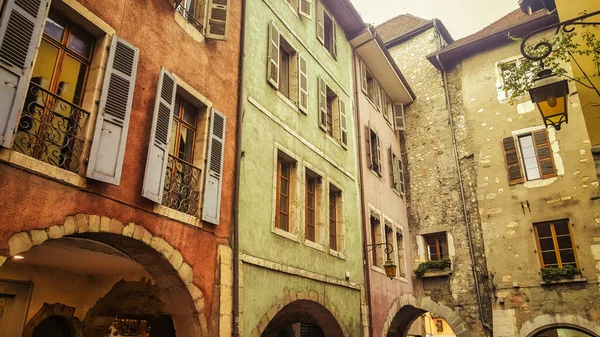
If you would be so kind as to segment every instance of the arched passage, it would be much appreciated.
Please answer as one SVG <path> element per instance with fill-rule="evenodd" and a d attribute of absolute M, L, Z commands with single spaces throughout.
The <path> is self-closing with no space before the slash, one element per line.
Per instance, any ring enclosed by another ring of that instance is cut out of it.
<path fill-rule="evenodd" d="M 321 304 L 309 299 L 299 299 L 284 306 L 269 320 L 263 330 L 259 330 L 257 335 L 264 337 L 292 337 L 300 335 L 300 331 L 304 335 L 308 335 L 318 337 L 344 337 L 345 335 L 342 328 L 331 311 Z M 262 322 L 259 326 L 263 326 L 267 322 Z"/>
<path fill-rule="evenodd" d="M 523 323 L 519 332 L 519 337 L 539 337 L 543 336 L 550 337 L 570 337 L 571 335 L 568 330 L 575 332 L 579 332 L 579 337 L 600 337 L 600 324 L 588 320 L 578 315 L 565 315 L 558 314 L 554 315 L 540 315 L 529 321 Z"/>
<path fill-rule="evenodd" d="M 92 266 L 105 269 L 111 267 L 102 265 L 102 261 L 97 261 L 99 254 L 105 254 L 117 267 L 127 264 L 127 259 L 131 260 L 131 264 L 139 265 L 156 286 L 160 299 L 164 305 L 162 309 L 170 318 L 178 337 L 207 336 L 207 324 L 203 313 L 204 299 L 201 290 L 193 284 L 193 275 L 191 266 L 183 261 L 183 255 L 162 238 L 153 235 L 143 227 L 132 223 L 125 225 L 115 219 L 95 215 L 79 214 L 75 216 L 68 216 L 63 224 L 47 228 L 14 234 L 9 240 L 10 257 L 17 255 L 25 258 L 21 261 L 28 261 L 28 254 L 32 261 L 39 261 L 34 265 L 50 269 L 58 263 L 69 263 L 66 268 L 78 268 L 93 274 Z M 61 252 L 62 259 L 46 259 L 47 252 L 38 251 L 50 247 L 50 251 Z M 3 264 L 5 268 L 15 264 L 19 261 L 12 259 Z M 68 253 L 78 251 L 71 255 L 82 254 L 79 258 L 71 258 Z M 120 274 L 116 272 L 116 277 L 115 282 L 119 281 Z M 108 331 L 110 323 L 103 328 Z M 91 262 L 86 265 L 86 258 Z M 155 295 L 148 293 L 150 297 Z M 3 258 L 0 262 L 5 262 Z"/>

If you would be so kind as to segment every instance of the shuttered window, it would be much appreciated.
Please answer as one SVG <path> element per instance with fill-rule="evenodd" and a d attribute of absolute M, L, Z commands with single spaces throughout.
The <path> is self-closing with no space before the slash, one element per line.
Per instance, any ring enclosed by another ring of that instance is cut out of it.
<path fill-rule="evenodd" d="M 514 137 L 508 137 L 503 139 L 502 143 L 507 172 L 508 172 L 508 179 L 509 185 L 512 185 L 520 183 L 524 181 L 523 178 L 519 156 L 516 147 L 516 143 Z"/>
<path fill-rule="evenodd" d="M 546 129 L 542 129 L 537 131 L 503 139 L 502 143 L 508 175 L 509 185 L 513 185 L 526 181 L 549 178 L 557 175 L 550 143 Z"/>
<path fill-rule="evenodd" d="M 337 43 L 337 37 L 336 35 L 337 27 L 336 23 L 333 18 L 330 14 L 326 12 L 322 4 L 317 7 L 317 39 L 324 45 L 326 49 L 333 58 L 336 59 L 338 50 Z"/>
<path fill-rule="evenodd" d="M 208 12 L 206 34 L 207 38 L 222 40 L 226 40 L 226 32 L 228 24 L 228 20 L 229 0 L 208 0 Z"/>
<path fill-rule="evenodd" d="M 220 221 L 220 211 L 222 192 L 223 170 L 223 163 L 225 147 L 226 123 L 226 116 L 214 108 L 211 108 L 208 148 L 203 200 L 202 211 L 202 220 L 213 224 L 218 225 Z"/>
<path fill-rule="evenodd" d="M 371 170 L 378 174 L 380 176 L 382 176 L 381 157 L 380 144 L 380 140 L 376 132 L 370 128 L 368 128 L 368 148 L 370 151 L 369 160 L 370 158 L 370 166 Z"/>
<path fill-rule="evenodd" d="M 400 131 L 405 130 L 405 121 L 404 108 L 403 104 L 394 104 L 393 114 L 394 118 L 394 129 Z"/>
<path fill-rule="evenodd" d="M 302 55 L 298 54 L 298 91 L 299 89 L 298 105 L 300 110 L 305 113 L 308 113 L 308 91 L 309 93 L 308 86 L 308 72 L 306 59 Z"/>
<path fill-rule="evenodd" d="M 268 57 L 267 74 L 267 78 L 268 82 L 276 88 L 279 88 L 279 76 L 280 58 L 279 54 L 280 50 L 280 35 L 279 31 L 275 26 L 272 21 L 269 25 L 269 40 Z"/>
<path fill-rule="evenodd" d="M 309 19 L 311 19 L 312 5 L 312 0 L 299 0 L 299 14 Z"/>

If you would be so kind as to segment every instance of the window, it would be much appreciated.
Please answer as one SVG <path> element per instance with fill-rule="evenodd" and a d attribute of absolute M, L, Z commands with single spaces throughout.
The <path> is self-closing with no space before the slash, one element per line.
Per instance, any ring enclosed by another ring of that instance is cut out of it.
<path fill-rule="evenodd" d="M 367 68 L 366 70 L 367 92 L 367 96 L 369 99 L 377 109 L 380 109 L 379 101 L 379 97 L 380 93 L 378 89 L 378 84 L 377 82 L 370 71 Z"/>
<path fill-rule="evenodd" d="M 317 8 L 317 14 L 318 18 L 317 23 L 317 38 L 323 45 L 332 57 L 335 59 L 337 58 L 336 23 L 330 14 L 326 12 L 321 2 L 318 2 L 319 6 Z"/>
<path fill-rule="evenodd" d="M 275 223 L 277 228 L 287 231 L 290 231 L 290 207 L 291 185 L 291 179 L 292 163 L 281 157 L 278 157 L 277 162 L 277 176 L 276 221 Z"/>
<path fill-rule="evenodd" d="M 523 57 L 518 57 L 503 62 L 499 62 L 497 66 L 498 70 L 499 78 L 497 79 L 496 88 L 498 95 L 498 100 L 505 100 L 511 97 L 514 92 L 506 87 L 506 83 L 510 78 L 510 76 L 515 76 L 515 70 L 520 67 L 526 61 Z M 532 78 L 533 74 L 530 70 L 524 75 L 528 78 Z"/>
<path fill-rule="evenodd" d="M 380 146 L 380 140 L 376 132 L 370 128 L 368 128 L 369 132 L 368 133 L 368 142 L 369 140 L 368 148 L 370 152 L 369 156 L 366 157 L 370 159 L 370 169 L 381 177 L 382 175 L 381 159 Z"/>
<path fill-rule="evenodd" d="M 569 265 L 579 268 L 576 254 L 574 241 L 571 235 L 569 223 L 569 219 L 563 219 L 554 221 L 534 224 L 535 231 L 540 259 L 543 267 L 562 267 Z"/>
<path fill-rule="evenodd" d="M 338 130 L 334 125 L 334 113 L 336 116 L 336 122 L 339 118 L 337 115 L 337 97 L 333 91 L 329 88 L 327 88 L 327 132 L 328 134 L 337 138 L 337 134 L 334 134 L 334 130 Z"/>
<path fill-rule="evenodd" d="M 541 130 L 520 134 L 515 137 L 508 137 L 503 139 L 503 148 L 508 175 L 509 185 L 513 185 L 526 181 L 549 178 L 553 177 L 557 174 L 547 131 L 545 128 Z"/>
<path fill-rule="evenodd" d="M 279 88 L 280 92 L 284 94 L 288 99 L 290 96 L 290 68 L 291 56 L 284 46 L 280 43 L 280 84 Z"/>
<path fill-rule="evenodd" d="M 405 277 L 406 275 L 405 264 L 405 256 L 403 236 L 401 230 L 397 228 L 396 235 L 396 244 L 397 266 L 397 275 L 400 277 Z"/>
<path fill-rule="evenodd" d="M 22 111 L 14 141 L 14 150 L 55 166 L 75 172 L 79 170 L 89 113 L 79 108 L 82 104 L 89 72 L 95 39 L 83 30 L 51 9 L 46 21 L 42 39 L 32 73 L 31 81 Z"/>
<path fill-rule="evenodd" d="M 318 208 L 319 203 L 318 200 L 318 194 L 320 187 L 321 178 L 312 172 L 307 170 L 305 181 L 305 239 L 310 241 L 317 242 L 317 230 Z"/>
<path fill-rule="evenodd" d="M 391 181 L 392 189 L 401 195 L 405 195 L 405 187 L 403 169 L 403 163 L 401 157 L 395 154 L 390 145 L 389 155 L 390 153 L 390 160 L 391 170 L 390 168 L 391 176 Z"/>
<path fill-rule="evenodd" d="M 427 257 L 428 261 L 433 261 L 438 260 L 449 257 L 448 252 L 448 247 L 446 233 L 436 233 L 436 234 L 423 235 L 427 249 Z"/>
<path fill-rule="evenodd" d="M 372 212 L 370 217 L 371 233 L 371 244 L 373 245 L 378 244 L 383 242 L 381 231 L 381 224 L 379 215 Z M 374 266 L 383 267 L 384 260 L 382 253 L 383 252 L 380 248 L 376 247 L 372 247 L 372 262 Z"/>
<path fill-rule="evenodd" d="M 202 33 L 208 38 L 223 40 L 225 39 L 226 30 L 228 18 L 228 14 L 229 0 L 173 0 L 175 4 L 175 10 L 179 13 L 195 28 Z"/>
<path fill-rule="evenodd" d="M 382 90 L 382 97 L 384 97 L 384 102 L 383 109 L 382 114 L 383 112 L 384 117 L 390 126 L 392 125 L 392 120 L 394 112 L 394 105 L 392 101 L 388 95 L 387 95 L 383 89 Z"/>
<path fill-rule="evenodd" d="M 343 148 L 347 148 L 348 142 L 347 122 L 346 113 L 345 102 L 339 98 L 333 89 L 327 85 L 323 77 L 319 77 L 319 125 L 321 129 L 331 136 L 341 144 Z"/>
<path fill-rule="evenodd" d="M 329 248 L 335 251 L 340 251 L 340 246 L 341 216 L 341 190 L 334 186 L 330 184 L 329 191 L 329 200 L 328 204 L 329 210 Z"/>
<path fill-rule="evenodd" d="M 389 246 L 394 247 L 394 239 L 395 241 L 393 226 L 391 222 L 385 221 L 385 227 L 384 225 L 385 233 L 385 240 L 386 246 L 383 248 L 388 249 Z M 385 256 L 385 259 L 389 258 L 391 259 L 394 257 L 390 256 Z M 390 246 L 386 245 L 389 244 Z"/>

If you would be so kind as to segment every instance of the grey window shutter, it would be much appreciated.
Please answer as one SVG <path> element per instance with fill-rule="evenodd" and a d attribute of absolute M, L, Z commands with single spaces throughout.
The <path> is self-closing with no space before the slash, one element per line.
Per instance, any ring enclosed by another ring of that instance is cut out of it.
<path fill-rule="evenodd" d="M 399 173 L 397 164 L 397 158 L 395 154 L 394 154 L 391 145 L 389 149 L 390 167 L 390 171 L 391 175 L 390 175 L 392 183 L 392 188 L 395 190 L 399 191 Z"/>
<path fill-rule="evenodd" d="M 346 107 L 344 101 L 338 98 L 339 105 L 340 125 L 340 138 L 342 147 L 347 148 L 348 144 L 347 118 L 346 111 Z"/>
<path fill-rule="evenodd" d="M 10 148 L 14 131 L 16 127 L 17 121 L 23 102 L 24 97 L 29 87 L 28 76 L 31 70 L 36 48 L 41 37 L 49 0 L 6 0 L 0 23 L 0 146 Z"/>
<path fill-rule="evenodd" d="M 113 38 L 103 84 L 98 116 L 96 122 L 86 177 L 119 186 L 125 150 L 132 104 L 139 54 L 139 49 L 115 35 Z"/>
<path fill-rule="evenodd" d="M 362 60 L 360 61 L 361 79 L 361 88 L 363 92 L 363 93 L 368 94 L 368 87 L 367 74 L 367 70 L 366 66 Z"/>
<path fill-rule="evenodd" d="M 299 13 L 301 15 L 309 19 L 311 19 L 312 0 L 300 0 Z"/>
<path fill-rule="evenodd" d="M 176 82 L 174 77 L 167 71 L 163 68 L 161 68 L 156 95 L 152 125 L 142 191 L 143 196 L 155 202 L 160 204 L 162 200 L 169 150 L 169 145 L 173 111 L 175 103 L 176 91 Z"/>
<path fill-rule="evenodd" d="M 228 20 L 228 11 L 229 7 L 228 0 L 209 0 L 208 11 L 208 16 L 206 34 L 207 38 L 221 40 L 226 40 L 226 32 Z"/>
<path fill-rule="evenodd" d="M 375 168 L 375 162 L 373 158 L 374 154 L 372 140 L 371 142 L 371 137 L 372 131 L 370 122 L 369 120 L 368 126 L 366 129 L 367 149 L 366 147 L 367 153 L 366 158 L 368 158 L 368 167 L 372 170 L 376 169 Z"/>
<path fill-rule="evenodd" d="M 327 90 L 325 82 L 322 76 L 319 76 L 319 83 L 318 87 L 319 91 L 319 126 L 325 131 L 327 131 Z"/>
<path fill-rule="evenodd" d="M 302 112 L 307 113 L 308 111 L 308 83 L 307 64 L 306 59 L 300 54 L 298 54 L 298 67 L 299 67 L 298 71 L 299 77 L 298 75 L 299 85 L 299 108 Z"/>
<path fill-rule="evenodd" d="M 320 44 L 324 44 L 324 10 L 322 6 L 321 4 L 321 6 L 317 6 L 317 39 L 322 43 Z"/>
<path fill-rule="evenodd" d="M 333 57 L 336 58 L 337 58 L 338 52 L 337 37 L 336 39 L 337 33 L 337 27 L 336 23 L 332 18 L 332 47 Z"/>
<path fill-rule="evenodd" d="M 279 31 L 275 26 L 272 20 L 269 25 L 269 41 L 267 73 L 267 78 L 268 82 L 276 88 L 278 88 L 279 82 L 279 66 L 280 54 L 279 56 L 280 48 L 280 35 Z"/>
<path fill-rule="evenodd" d="M 223 163 L 225 140 L 226 117 L 215 109 L 211 110 L 210 133 L 207 156 L 208 160 L 205 171 L 205 181 L 202 214 L 202 220 L 217 225 L 219 225 L 221 199 Z"/>
<path fill-rule="evenodd" d="M 405 130 L 405 126 L 404 109 L 403 104 L 394 104 L 394 129 L 397 130 Z"/>
<path fill-rule="evenodd" d="M 381 177 L 382 173 L 382 167 L 381 162 L 382 164 L 381 155 L 381 141 L 379 135 L 377 134 L 376 136 L 377 154 L 376 158 L 377 162 L 377 172 Z"/>
<path fill-rule="evenodd" d="M 398 176 L 400 187 L 400 191 L 401 195 L 405 196 L 405 182 L 404 169 L 402 157 L 401 155 L 397 157 Z"/>

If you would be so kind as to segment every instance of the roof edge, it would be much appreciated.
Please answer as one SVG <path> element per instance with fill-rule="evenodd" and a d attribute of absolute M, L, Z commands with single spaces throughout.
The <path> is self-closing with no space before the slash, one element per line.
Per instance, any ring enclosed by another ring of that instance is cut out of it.
<path fill-rule="evenodd" d="M 392 39 L 385 42 L 386 47 L 390 48 L 406 41 L 428 30 L 437 26 L 439 32 L 448 44 L 454 42 L 454 40 L 445 26 L 442 21 L 436 18 L 429 21 L 421 26 L 414 29 L 404 34 L 398 36 Z"/>

